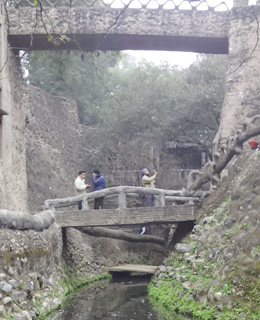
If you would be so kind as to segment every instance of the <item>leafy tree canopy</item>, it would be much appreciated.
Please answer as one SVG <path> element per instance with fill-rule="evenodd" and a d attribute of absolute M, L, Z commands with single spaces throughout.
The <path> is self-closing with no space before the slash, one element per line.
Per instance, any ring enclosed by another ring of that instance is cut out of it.
<path fill-rule="evenodd" d="M 218 127 L 220 113 L 224 96 L 224 80 L 226 64 L 226 56 L 200 55 L 195 63 L 188 68 L 183 70 L 165 63 L 158 66 L 144 60 L 137 63 L 126 54 L 117 52 L 97 53 L 57 52 L 31 52 L 27 59 L 27 67 L 29 71 L 29 82 L 53 94 L 64 96 L 76 101 L 78 106 L 80 122 L 90 127 L 90 133 L 87 137 L 89 148 L 88 160 L 100 166 L 109 169 L 134 169 L 146 166 L 148 159 L 153 164 L 155 157 L 158 163 L 169 163 L 169 153 L 166 148 L 167 141 L 174 141 L 177 146 L 187 142 L 210 155 L 210 148 Z"/>
<path fill-rule="evenodd" d="M 77 102 L 80 122 L 86 125 L 95 125 L 100 122 L 99 115 L 99 110 L 96 108 L 103 100 L 104 95 L 107 95 L 107 90 L 105 84 L 109 75 L 109 69 L 115 65 L 119 58 L 120 52 L 95 53 L 83 53 L 75 51 L 70 52 L 60 51 L 33 51 L 28 54 L 25 65 L 29 73 L 28 79 L 30 84 L 37 86 L 54 95 L 63 96 Z"/>

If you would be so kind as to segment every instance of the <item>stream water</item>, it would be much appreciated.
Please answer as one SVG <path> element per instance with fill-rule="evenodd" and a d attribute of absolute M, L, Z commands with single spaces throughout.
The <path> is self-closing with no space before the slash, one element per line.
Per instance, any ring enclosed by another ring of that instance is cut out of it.
<path fill-rule="evenodd" d="M 174 316 L 166 318 L 161 315 L 153 306 L 149 301 L 147 297 L 147 286 L 149 282 L 149 279 L 128 277 L 129 278 L 116 278 L 110 281 L 99 282 L 99 283 L 86 287 L 68 297 L 65 308 L 64 309 L 53 315 L 48 320 L 131 320 L 183 320 L 188 318 L 178 316 Z"/>

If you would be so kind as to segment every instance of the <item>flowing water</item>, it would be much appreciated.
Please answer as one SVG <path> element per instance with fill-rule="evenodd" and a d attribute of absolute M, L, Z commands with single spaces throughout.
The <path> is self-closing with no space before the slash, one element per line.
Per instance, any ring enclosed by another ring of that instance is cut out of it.
<path fill-rule="evenodd" d="M 150 279 L 127 277 L 129 278 L 117 278 L 110 281 L 101 282 L 84 288 L 68 297 L 66 304 L 63 310 L 50 317 L 50 320 L 132 320 L 175 320 L 186 319 L 188 318 L 177 316 L 173 316 L 170 318 L 163 317 L 153 306 L 149 301 L 147 297 L 147 286 Z"/>

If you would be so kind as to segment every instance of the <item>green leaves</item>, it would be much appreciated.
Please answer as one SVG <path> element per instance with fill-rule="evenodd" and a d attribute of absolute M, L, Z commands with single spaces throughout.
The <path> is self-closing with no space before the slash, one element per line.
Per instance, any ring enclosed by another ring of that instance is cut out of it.
<path fill-rule="evenodd" d="M 203 151 L 210 156 L 212 142 L 218 127 L 219 117 L 224 95 L 223 85 L 224 81 L 225 63 L 224 57 L 218 56 L 200 56 L 196 62 L 187 69 L 181 70 L 166 64 L 157 66 L 144 60 L 137 64 L 124 53 L 110 52 L 98 52 L 93 53 L 52 51 L 54 52 L 29 52 L 26 67 L 29 71 L 29 82 L 55 95 L 63 96 L 76 101 L 80 122 L 92 128 L 91 136 L 86 137 L 90 147 L 96 148 L 96 152 L 91 154 L 91 158 L 95 165 L 103 166 L 104 152 L 109 160 L 106 165 L 109 171 L 119 169 L 130 170 L 149 165 L 153 167 L 156 158 L 162 170 L 172 166 L 173 154 L 176 167 L 191 168 L 190 163 Z M 55 44 L 71 40 L 65 36 L 54 37 L 50 35 L 48 40 Z M 183 154 L 183 149 L 177 147 L 188 143 L 193 149 L 193 154 Z M 165 144 L 170 141 L 176 145 L 171 156 Z M 154 151 L 152 155 L 151 151 L 151 145 Z"/>

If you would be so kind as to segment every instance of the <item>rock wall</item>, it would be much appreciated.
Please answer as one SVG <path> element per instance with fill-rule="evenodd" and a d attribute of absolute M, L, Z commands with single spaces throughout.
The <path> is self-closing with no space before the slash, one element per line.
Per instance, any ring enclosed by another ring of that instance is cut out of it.
<path fill-rule="evenodd" d="M 0 229 L 0 245 L 1 249 L 0 262 L 0 318 L 7 315 L 11 315 L 16 319 L 23 319 L 30 320 L 36 317 L 41 312 L 46 312 L 56 307 L 61 303 L 61 299 L 56 296 L 59 291 L 60 294 L 65 290 L 60 286 L 59 281 L 63 275 L 62 250 L 62 243 L 61 230 L 57 225 L 53 225 L 46 230 L 39 232 L 31 230 L 25 231 L 6 229 Z"/>
<path fill-rule="evenodd" d="M 186 299 L 190 302 L 181 310 L 194 314 L 201 308 L 209 319 L 259 319 L 260 311 L 258 300 L 260 285 L 259 277 L 260 241 L 259 227 L 260 185 L 260 178 L 256 173 L 260 164 L 260 153 L 250 150 L 238 158 L 229 169 L 229 176 L 224 178 L 218 189 L 205 200 L 197 223 L 189 237 L 184 240 L 185 243 L 178 244 L 165 264 L 158 269 L 156 286 L 165 286 L 165 281 L 179 293 L 175 297 Z M 178 309 L 182 300 L 176 301 L 169 297 L 169 301 Z"/>
<path fill-rule="evenodd" d="M 23 211 L 27 210 L 27 184 L 25 150 L 24 134 L 25 130 L 24 123 L 24 113 L 22 103 L 22 77 L 19 65 L 10 51 L 7 42 L 7 27 L 4 9 L 2 0 L 0 6 L 0 208 Z"/>
<path fill-rule="evenodd" d="M 161 263 L 166 255 L 167 249 L 163 246 L 155 244 L 136 242 L 132 243 L 127 241 L 107 238 L 90 236 L 74 228 L 67 228 L 64 237 L 64 255 L 67 265 L 73 270 L 77 269 L 82 273 L 91 271 L 95 271 L 105 266 L 111 266 L 126 263 L 140 263 L 153 264 L 157 265 Z"/>
<path fill-rule="evenodd" d="M 73 102 L 67 99 L 60 97 L 55 97 L 38 88 L 27 85 L 24 89 L 23 103 L 25 110 L 26 134 L 26 165 L 28 181 L 28 205 L 30 210 L 42 210 L 45 199 L 60 198 L 74 196 L 74 192 L 73 183 L 78 174 L 78 170 L 87 170 L 87 164 L 84 157 L 84 140 L 85 128 L 79 124 L 77 109 L 77 105 Z"/>
<path fill-rule="evenodd" d="M 259 67 L 260 63 L 259 23 L 260 11 L 260 6 L 247 6 L 245 7 L 236 7 L 231 10 L 229 36 L 229 64 L 226 76 L 225 96 L 224 103 L 221 114 L 220 126 L 214 142 L 214 151 L 218 151 L 221 146 L 225 144 L 227 139 L 235 134 L 237 130 L 241 129 L 244 122 L 249 121 L 251 117 L 260 113 L 260 71 Z"/>

